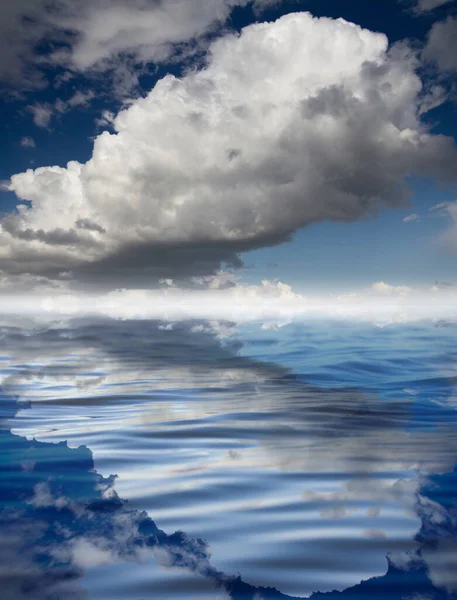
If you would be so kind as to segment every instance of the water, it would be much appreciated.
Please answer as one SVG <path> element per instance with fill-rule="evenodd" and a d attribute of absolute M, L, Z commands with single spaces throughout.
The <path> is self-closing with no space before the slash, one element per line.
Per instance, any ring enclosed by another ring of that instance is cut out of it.
<path fill-rule="evenodd" d="M 254 324 L 240 328 L 228 323 L 185 322 L 171 326 L 159 322 L 82 320 L 45 326 L 20 322 L 1 327 L 0 375 L 2 379 L 0 557 L 3 600 L 57 598 L 203 600 L 301 597 L 438 599 L 457 598 L 457 393 L 457 328 L 445 323 L 396 324 L 381 328 L 368 323 L 325 321 L 294 323 L 271 329 Z"/>

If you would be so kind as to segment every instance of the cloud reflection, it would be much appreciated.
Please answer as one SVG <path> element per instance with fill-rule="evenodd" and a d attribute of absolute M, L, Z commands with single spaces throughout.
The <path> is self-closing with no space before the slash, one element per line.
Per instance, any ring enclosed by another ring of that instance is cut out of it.
<path fill-rule="evenodd" d="M 390 400 L 352 388 L 325 389 L 305 384 L 280 366 L 239 356 L 240 341 L 230 338 L 222 342 L 205 328 L 186 322 L 170 330 L 161 329 L 158 322 L 107 322 L 78 323 L 52 330 L 4 328 L 3 386 L 9 394 L 37 404 L 11 421 L 17 433 L 49 441 L 67 439 L 72 448 L 59 444 L 54 463 L 64 465 L 80 443 L 91 443 L 99 471 L 116 467 L 118 492 L 130 499 L 130 510 L 113 491 L 113 480 L 94 473 L 89 450 L 85 465 L 93 477 L 90 503 L 75 499 L 71 491 L 43 477 L 31 485 L 39 462 L 35 449 L 50 445 L 18 438 L 30 449 L 20 459 L 20 473 L 29 486 L 26 509 L 36 524 L 41 513 L 53 514 L 58 524 L 67 513 L 77 517 L 79 534 L 51 531 L 57 550 L 47 551 L 47 570 L 71 564 L 74 580 L 88 565 L 145 559 L 138 549 L 165 548 L 167 566 L 182 567 L 221 584 L 233 598 L 270 597 L 254 586 L 269 586 L 303 596 L 317 590 L 342 589 L 375 575 L 406 572 L 399 567 L 419 563 L 437 585 L 451 593 L 453 589 L 441 567 L 453 553 L 453 536 L 441 536 L 435 546 L 413 535 L 437 518 L 422 490 L 423 477 L 452 470 L 457 454 L 454 412 L 431 424 L 420 420 L 428 403 L 411 394 Z M 156 537 L 154 544 L 146 543 L 137 519 L 150 523 L 143 507 L 166 529 L 182 528 L 191 536 L 168 536 L 154 525 L 145 525 L 147 538 Z M 32 532 L 27 547 L 41 546 L 41 532 Z M 222 574 L 239 572 L 252 586 Z M 208 545 L 198 540 L 199 534 L 208 539 L 213 556 L 210 562 Z"/>

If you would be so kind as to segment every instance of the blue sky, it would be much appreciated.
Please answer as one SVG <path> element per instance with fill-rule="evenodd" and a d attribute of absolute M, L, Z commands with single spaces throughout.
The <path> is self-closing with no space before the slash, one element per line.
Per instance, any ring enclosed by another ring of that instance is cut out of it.
<path fill-rule="evenodd" d="M 414 195 L 411 199 L 413 207 L 398 209 L 384 209 L 374 217 L 347 224 L 325 222 L 312 225 L 296 233 L 293 240 L 280 246 L 255 251 L 246 255 L 245 260 L 252 270 L 242 274 L 246 280 L 254 281 L 260 277 L 282 278 L 302 292 L 310 289 L 314 292 L 350 291 L 355 287 L 363 287 L 376 281 L 387 281 L 393 285 L 423 286 L 439 281 L 455 282 L 457 258 L 452 249 L 442 241 L 442 235 L 447 225 L 447 217 L 429 211 L 430 207 L 442 202 L 452 202 L 457 195 L 457 188 L 441 189 L 430 180 L 413 179 L 410 184 Z M 416 213 L 420 218 L 407 222 L 402 220 Z"/>
<path fill-rule="evenodd" d="M 341 18 L 374 32 L 387 34 L 390 45 L 407 43 L 416 56 L 415 72 L 423 81 L 422 95 L 431 94 L 439 87 L 441 96 L 438 106 L 418 117 L 418 122 L 431 124 L 430 133 L 457 139 L 457 108 L 455 102 L 455 73 L 446 61 L 441 48 L 433 46 L 430 32 L 437 24 L 446 23 L 455 28 L 456 3 L 452 0 L 423 0 L 417 4 L 387 0 L 377 1 L 319 0 L 271 2 L 262 0 L 256 6 L 233 0 L 234 8 L 218 20 L 200 13 L 202 23 L 198 35 L 181 36 L 176 44 L 171 30 L 170 46 L 163 57 L 148 39 L 136 48 L 134 40 L 97 60 L 90 54 L 101 40 L 90 40 L 90 23 L 62 11 L 59 22 L 48 25 L 49 17 L 36 3 L 33 16 L 29 16 L 27 1 L 18 16 L 36 20 L 41 37 L 31 38 L 28 30 L 18 30 L 23 39 L 16 52 L 22 62 L 13 75 L 4 65 L 0 103 L 2 114 L 1 180 L 5 182 L 0 197 L 2 215 L 13 212 L 18 200 L 16 194 L 5 189 L 11 176 L 29 169 L 54 165 L 65 167 L 68 161 L 86 162 L 91 158 L 94 138 L 104 130 L 114 131 L 102 114 L 116 115 L 120 109 L 133 105 L 169 73 L 186 78 L 188 71 L 203 68 L 212 42 L 256 22 L 273 22 L 287 14 L 308 10 L 315 17 Z M 375 211 L 357 209 L 345 222 L 324 216 L 302 219 L 294 233 L 293 216 L 285 227 L 290 233 L 270 231 L 265 240 L 261 236 L 253 243 L 244 241 L 233 248 L 247 266 L 240 273 L 244 281 L 255 282 L 263 278 L 285 280 L 298 289 L 348 289 L 382 280 L 397 285 L 429 285 L 436 280 L 454 282 L 457 259 L 451 232 L 444 241 L 443 236 L 453 223 L 452 214 L 445 210 L 429 211 L 436 204 L 453 203 L 457 197 L 457 180 L 453 181 L 452 170 L 457 174 L 457 164 L 448 151 L 442 150 L 448 161 L 445 185 L 417 169 L 404 177 L 411 191 L 409 206 L 382 207 L 383 199 L 375 201 Z M 29 273 L 55 277 L 56 271 L 67 272 L 75 262 L 72 248 L 56 268 L 38 268 L 19 258 L 11 263 L 9 249 L 1 256 L 0 269 L 6 274 Z M 31 226 L 31 220 L 9 225 L 8 235 L 25 241 L 31 230 L 43 231 L 43 224 Z M 42 252 L 48 256 L 42 234 L 34 234 L 27 247 L 34 254 Z M 106 18 L 104 5 L 93 4 L 88 14 L 93 19 Z M 65 212 L 68 200 L 63 192 L 54 200 L 55 212 Z M 223 247 L 219 266 L 233 262 L 233 252 Z M 95 231 L 88 217 L 78 214 L 87 231 Z M 54 257 L 67 250 L 60 241 Z M 239 202 L 242 212 L 243 192 L 231 202 Z M 334 42 L 330 36 L 322 45 L 330 48 Z M 91 252 L 83 252 L 85 261 L 93 261 Z M 189 275 L 201 275 L 202 271 L 190 269 Z M 136 15 L 133 4 L 126 18 Z M 102 39 L 100 46 L 104 53 L 108 44 Z M 178 236 L 178 244 L 185 244 L 187 238 Z M 338 67 L 333 85 L 339 85 Z M 114 257 L 111 263 L 118 264 L 124 259 Z M 115 200 L 121 205 L 124 201 L 121 196 Z M 165 267 L 160 273 L 169 276 Z M 290 55 L 290 63 L 298 59 Z M 277 209 L 281 213 L 279 198 Z M 35 204 L 25 203 L 33 209 Z M 411 215 L 418 215 L 404 222 Z"/>

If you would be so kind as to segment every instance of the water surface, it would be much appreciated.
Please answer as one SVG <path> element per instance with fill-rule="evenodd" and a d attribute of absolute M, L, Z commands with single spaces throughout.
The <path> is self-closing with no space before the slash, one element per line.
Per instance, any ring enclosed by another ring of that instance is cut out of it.
<path fill-rule="evenodd" d="M 52 326 L 3 326 L 1 364 L 3 396 L 2 457 L 2 554 L 8 555 L 9 574 L 5 574 L 9 598 L 62 597 L 139 600 L 147 598 L 188 599 L 308 597 L 316 592 L 344 591 L 340 598 L 453 598 L 457 590 L 456 483 L 457 444 L 456 423 L 456 327 L 427 323 L 379 327 L 366 323 L 333 322 L 293 323 L 278 329 L 197 322 L 175 324 L 110 320 L 56 323 Z"/>

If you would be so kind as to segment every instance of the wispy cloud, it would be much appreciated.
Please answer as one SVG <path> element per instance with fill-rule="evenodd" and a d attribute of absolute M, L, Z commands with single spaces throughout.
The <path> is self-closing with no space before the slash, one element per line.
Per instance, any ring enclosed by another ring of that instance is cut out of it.
<path fill-rule="evenodd" d="M 455 0 L 418 0 L 414 8 L 415 12 L 420 14 L 427 13 L 452 2 Z"/>
<path fill-rule="evenodd" d="M 35 140 L 32 137 L 26 136 L 21 139 L 21 146 L 27 148 L 35 148 L 36 146 Z"/>
<path fill-rule="evenodd" d="M 403 218 L 403 222 L 408 222 L 419 221 L 420 219 L 419 215 L 417 214 L 412 214 Z"/>
<path fill-rule="evenodd" d="M 33 120 L 36 126 L 42 128 L 48 128 L 53 114 L 53 107 L 48 103 L 38 103 L 28 106 L 27 108 L 32 115 L 33 116 Z"/>

